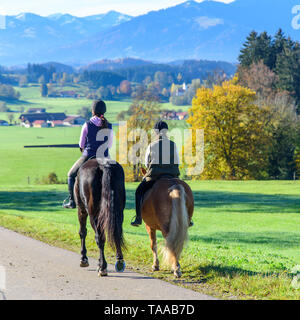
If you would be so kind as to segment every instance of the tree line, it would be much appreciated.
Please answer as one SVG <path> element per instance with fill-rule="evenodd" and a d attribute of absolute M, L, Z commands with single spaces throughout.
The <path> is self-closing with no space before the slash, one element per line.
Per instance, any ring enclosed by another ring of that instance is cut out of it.
<path fill-rule="evenodd" d="M 300 65 L 300 51 L 299 44 L 283 34 L 280 29 L 273 38 L 265 32 L 259 34 L 254 31 L 250 33 L 244 44 L 239 57 L 240 64 L 236 75 L 232 80 L 228 80 L 209 88 L 203 86 L 198 90 L 193 102 L 188 121 L 192 129 L 205 129 L 205 170 L 198 178 L 209 179 L 291 179 L 300 178 L 300 119 L 299 115 L 300 89 L 299 77 Z M 193 169 L 188 167 L 187 172 Z"/>
<path fill-rule="evenodd" d="M 262 61 L 266 68 L 268 73 L 274 76 L 271 89 L 275 90 L 278 89 L 288 92 L 290 96 L 294 98 L 297 106 L 297 112 L 300 113 L 300 45 L 298 41 L 294 41 L 289 37 L 286 36 L 280 28 L 274 37 L 273 37 L 266 32 L 259 34 L 253 30 L 247 38 L 244 44 L 239 57 L 240 68 L 250 69 L 253 65 Z"/>
<path fill-rule="evenodd" d="M 235 70 L 235 65 L 225 62 L 203 61 L 190 60 L 185 62 L 180 61 L 169 64 L 151 64 L 140 66 L 116 69 L 109 71 L 92 71 L 88 70 L 82 71 L 66 72 L 59 68 L 60 72 L 57 71 L 55 64 L 28 64 L 25 71 L 19 70 L 5 76 L 5 80 L 13 80 L 15 85 L 22 87 L 26 87 L 29 83 L 39 83 L 41 87 L 41 96 L 60 97 L 60 88 L 66 85 L 81 84 L 88 89 L 83 94 L 90 99 L 97 99 L 101 98 L 106 100 L 119 99 L 125 97 L 135 98 L 141 88 L 151 91 L 160 98 L 162 102 L 170 102 L 174 105 L 190 105 L 193 97 L 200 83 L 202 84 L 206 83 L 212 85 L 216 80 L 216 75 L 221 74 L 228 78 L 234 74 Z M 182 91 L 183 85 L 186 85 L 186 90 Z"/>

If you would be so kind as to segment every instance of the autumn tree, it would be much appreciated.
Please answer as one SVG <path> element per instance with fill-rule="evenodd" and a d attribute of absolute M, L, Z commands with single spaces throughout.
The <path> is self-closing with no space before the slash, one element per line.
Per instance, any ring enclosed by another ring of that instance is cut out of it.
<path fill-rule="evenodd" d="M 254 104 L 255 98 L 255 92 L 238 84 L 237 76 L 232 80 L 226 81 L 221 85 L 215 85 L 212 89 L 206 88 L 202 88 L 198 89 L 196 97 L 194 98 L 192 107 L 189 111 L 190 116 L 188 122 L 193 129 L 204 129 L 205 139 L 205 152 L 206 160 L 204 172 L 204 177 L 209 178 L 242 179 L 260 177 L 267 165 L 267 159 L 265 147 L 268 145 L 268 135 L 265 129 L 266 122 L 268 118 L 268 110 L 259 107 Z"/>
<path fill-rule="evenodd" d="M 169 81 L 170 81 L 169 77 L 166 72 L 157 71 L 154 76 L 154 82 L 160 83 L 159 84 L 161 88 L 165 88 L 169 86 L 170 85 Z"/>
<path fill-rule="evenodd" d="M 148 141 L 150 141 L 151 131 L 159 117 L 160 106 L 158 97 L 153 95 L 149 91 L 145 91 L 135 99 L 129 109 L 130 116 L 127 122 L 127 141 L 126 150 L 123 151 L 124 145 L 120 145 L 121 150 L 120 154 L 122 163 L 127 162 L 126 160 L 137 158 L 144 159 Z M 124 165 L 127 181 L 139 181 L 140 173 L 141 162 L 137 163 L 133 163 Z M 140 129 L 147 133 L 147 137 L 142 137 Z M 135 149 L 132 147 L 137 144 L 139 144 L 141 148 Z M 125 154 L 128 155 L 128 159 L 122 158 Z M 119 139 L 122 133 L 120 128 L 119 133 Z"/>
<path fill-rule="evenodd" d="M 123 80 L 120 84 L 120 93 L 127 95 L 130 95 L 132 90 L 131 89 L 131 83 L 127 80 Z"/>
<path fill-rule="evenodd" d="M 272 71 L 264 64 L 263 60 L 259 60 L 261 61 L 251 64 L 250 68 L 239 66 L 238 72 L 239 76 L 238 78 L 241 85 L 249 88 L 256 92 L 258 99 L 262 99 L 266 102 L 267 101 L 274 100 L 277 92 L 276 88 L 278 83 L 278 76 Z"/>

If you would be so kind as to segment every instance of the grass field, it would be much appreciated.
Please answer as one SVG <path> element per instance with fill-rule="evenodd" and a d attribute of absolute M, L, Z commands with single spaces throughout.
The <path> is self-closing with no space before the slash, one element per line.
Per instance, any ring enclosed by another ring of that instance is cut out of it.
<path fill-rule="evenodd" d="M 241 182 L 205 181 L 190 183 L 195 196 L 196 206 L 194 218 L 195 226 L 190 229 L 190 240 L 181 260 L 182 267 L 184 274 L 181 280 L 175 281 L 167 268 L 163 268 L 161 272 L 155 274 L 156 277 L 203 292 L 226 298 L 232 297 L 256 299 L 300 299 L 300 292 L 291 286 L 292 276 L 290 272 L 293 267 L 300 264 L 300 211 L 299 182 Z M 63 210 L 60 205 L 66 194 L 66 186 L 0 186 L 0 225 L 7 227 L 52 244 L 73 250 L 79 253 L 80 243 L 76 210 L 72 211 Z M 134 214 L 134 191 L 137 184 L 127 184 L 127 204 L 125 214 L 124 228 L 128 249 L 125 255 L 128 265 L 134 269 L 138 268 L 143 273 L 151 275 L 152 255 L 149 245 L 149 240 L 144 227 L 134 228 L 130 226 L 130 221 Z M 94 235 L 89 226 L 88 246 L 89 254 L 97 258 L 98 253 L 94 240 Z M 107 254 L 110 262 L 114 262 L 113 253 L 107 247 Z M 159 248 L 164 243 L 159 233 Z"/>

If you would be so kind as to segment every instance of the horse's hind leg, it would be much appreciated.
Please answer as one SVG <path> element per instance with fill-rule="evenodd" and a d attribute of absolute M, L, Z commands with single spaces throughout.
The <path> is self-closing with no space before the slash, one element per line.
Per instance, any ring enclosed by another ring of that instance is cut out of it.
<path fill-rule="evenodd" d="M 117 261 L 115 265 L 115 268 L 116 272 L 124 272 L 124 271 L 126 267 L 126 266 L 123 256 L 122 249 L 121 247 L 117 247 L 116 250 L 116 257 Z"/>
<path fill-rule="evenodd" d="M 151 243 L 151 247 L 153 254 L 153 263 L 152 270 L 155 271 L 159 271 L 159 263 L 157 249 L 156 232 L 156 230 L 155 229 L 151 229 L 147 224 L 146 227 L 146 228 L 150 238 Z"/>
<path fill-rule="evenodd" d="M 87 215 L 86 211 L 79 208 L 78 209 L 78 215 L 80 226 L 79 233 L 81 241 L 81 256 L 80 267 L 88 267 L 89 265 L 88 259 L 86 253 L 87 255 L 87 251 L 85 242 L 87 234 L 86 221 L 87 223 Z"/>
<path fill-rule="evenodd" d="M 178 261 L 177 260 L 173 267 L 175 277 L 178 278 L 180 278 L 182 276 L 181 267 Z"/>
<path fill-rule="evenodd" d="M 106 276 L 108 275 L 107 270 L 107 263 L 105 257 L 104 250 L 106 238 L 105 239 L 105 234 L 101 233 L 100 228 L 95 227 L 95 239 L 99 249 L 100 253 L 98 267 L 97 272 L 98 270 L 98 276 L 101 277 Z"/>

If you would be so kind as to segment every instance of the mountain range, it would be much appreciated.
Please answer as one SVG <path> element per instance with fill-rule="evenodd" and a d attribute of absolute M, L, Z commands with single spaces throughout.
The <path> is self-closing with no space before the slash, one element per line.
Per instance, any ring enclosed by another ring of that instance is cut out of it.
<path fill-rule="evenodd" d="M 9 65 L 24 64 L 28 62 L 36 62 L 57 61 L 74 65 L 83 65 L 103 59 L 113 59 L 129 57 L 151 61 L 166 62 L 175 60 L 200 59 L 236 62 L 240 49 L 248 34 L 253 30 L 260 32 L 264 31 L 273 34 L 280 28 L 295 40 L 300 40 L 300 31 L 292 28 L 292 9 L 298 2 L 294 0 L 236 0 L 228 4 L 207 0 L 200 3 L 193 1 L 188 1 L 166 9 L 151 12 L 137 17 L 133 17 L 113 11 L 103 14 L 81 18 L 66 14 L 57 14 L 44 17 L 29 13 L 6 17 L 6 29 L 0 31 L 0 65 Z"/>

